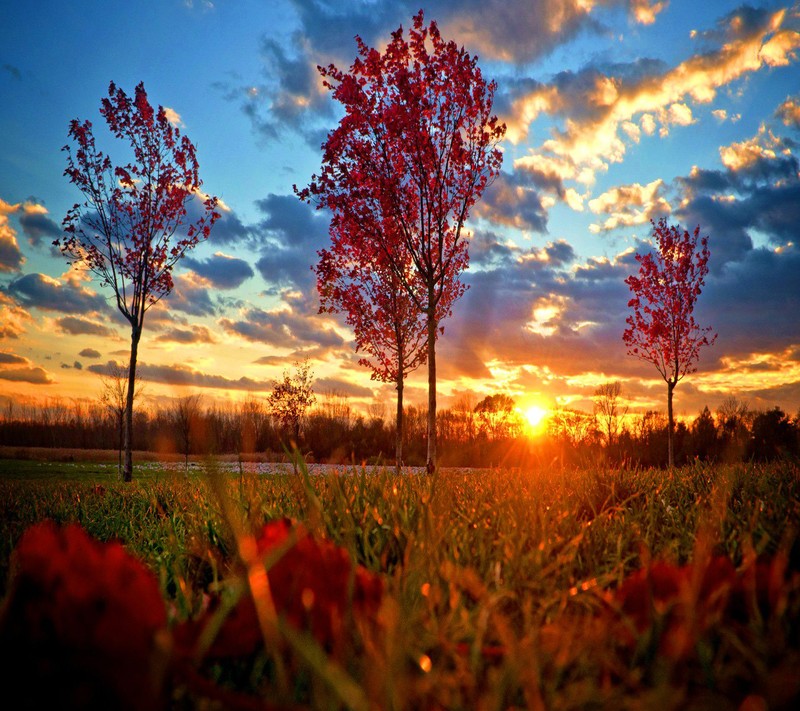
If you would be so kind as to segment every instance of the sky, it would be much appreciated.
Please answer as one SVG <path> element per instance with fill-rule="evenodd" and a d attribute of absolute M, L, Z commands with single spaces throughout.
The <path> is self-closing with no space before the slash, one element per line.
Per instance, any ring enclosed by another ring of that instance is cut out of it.
<path fill-rule="evenodd" d="M 468 286 L 437 345 L 439 407 L 504 392 L 524 407 L 591 409 L 595 388 L 617 380 L 631 412 L 666 409 L 666 385 L 653 366 L 627 354 L 622 339 L 630 294 L 623 280 L 637 270 L 635 254 L 651 250 L 651 219 L 700 230 L 709 239 L 710 271 L 694 317 L 719 335 L 675 392 L 676 414 L 690 418 L 733 397 L 755 409 L 779 407 L 794 415 L 800 405 L 800 3 L 666 0 L 351 0 L 175 0 L 2 2 L 0 17 L 0 404 L 97 400 L 108 362 L 127 362 L 131 331 L 112 301 L 111 291 L 72 268 L 52 246 L 67 210 L 82 197 L 63 175 L 69 120 L 88 119 L 113 160 L 117 150 L 97 110 L 112 81 L 129 93 L 142 81 L 153 105 L 162 105 L 196 147 L 204 191 L 220 197 L 223 212 L 208 241 L 185 257 L 175 271 L 175 290 L 147 314 L 139 355 L 140 383 L 154 405 L 197 392 L 211 405 L 265 397 L 282 373 L 308 358 L 319 398 L 344 395 L 356 410 L 383 404 L 389 417 L 396 396 L 392 385 L 371 380 L 342 317 L 320 313 L 312 266 L 329 239 L 326 215 L 297 200 L 292 185 L 305 186 L 321 166 L 321 145 L 342 116 L 316 72 L 319 64 L 348 68 L 356 56 L 356 34 L 378 49 L 421 8 L 443 33 L 477 57 L 485 77 L 496 79 L 495 113 L 507 124 L 502 172 L 470 215 L 470 266 L 463 278 Z M 428 378 L 424 366 L 407 379 L 406 403 L 424 405 Z"/>

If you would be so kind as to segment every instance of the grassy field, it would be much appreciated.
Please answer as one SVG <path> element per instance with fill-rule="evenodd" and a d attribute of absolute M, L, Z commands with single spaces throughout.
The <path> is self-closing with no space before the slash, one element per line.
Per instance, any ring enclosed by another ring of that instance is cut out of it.
<path fill-rule="evenodd" d="M 114 463 L 46 461 L 0 460 L 0 592 L 8 597 L 12 551 L 24 530 L 36 521 L 76 522 L 99 541 L 119 540 L 156 575 L 172 629 L 200 618 L 218 591 L 236 601 L 249 574 L 243 542 L 270 520 L 286 517 L 302 523 L 315 539 L 330 541 L 382 581 L 383 592 L 373 625 L 359 624 L 329 644 L 316 643 L 282 622 L 264 649 L 232 659 L 194 659 L 194 672 L 204 683 L 173 682 L 168 691 L 170 708 L 582 709 L 591 708 L 696 708 L 735 709 L 794 708 L 800 697 L 800 473 L 796 464 L 717 466 L 698 465 L 673 471 L 645 470 L 442 471 L 432 477 L 346 469 L 326 476 L 229 474 L 211 462 L 184 475 L 152 464 L 136 472 L 134 484 L 117 483 Z"/>

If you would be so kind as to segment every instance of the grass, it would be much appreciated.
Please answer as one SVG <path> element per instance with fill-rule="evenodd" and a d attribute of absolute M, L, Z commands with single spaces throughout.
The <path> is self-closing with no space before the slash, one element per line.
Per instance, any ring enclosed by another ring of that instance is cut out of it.
<path fill-rule="evenodd" d="M 282 701 L 318 708 L 352 707 L 466 709 L 545 708 L 738 708 L 747 698 L 777 703 L 800 690 L 779 680 L 800 661 L 800 586 L 788 581 L 779 611 L 740 623 L 721 618 L 702 631 L 689 654 L 675 660 L 658 653 L 664 615 L 637 636 L 633 649 L 621 644 L 607 624 L 610 594 L 654 558 L 690 564 L 708 553 L 725 554 L 743 571 L 757 558 L 786 554 L 790 571 L 800 571 L 800 475 L 795 464 L 716 466 L 698 465 L 677 470 L 487 470 L 479 474 L 445 470 L 431 477 L 349 469 L 325 476 L 223 474 L 212 465 L 185 475 L 151 466 L 136 472 L 134 484 L 117 483 L 115 464 L 0 460 L 0 586 L 8 582 L 10 554 L 23 530 L 35 521 L 79 522 L 98 540 L 119 539 L 155 572 L 174 621 L 190 619 L 203 607 L 207 591 L 237 576 L 235 518 L 253 531 L 269 519 L 288 516 L 347 550 L 354 560 L 384 577 L 386 585 L 379 637 L 367 636 L 332 660 L 298 653 L 291 668 L 295 684 L 279 692 Z M 264 683 L 280 685 L 267 654 L 208 671 L 231 688 L 251 695 L 264 694 Z M 175 691 L 174 708 L 190 708 L 198 702 Z"/>

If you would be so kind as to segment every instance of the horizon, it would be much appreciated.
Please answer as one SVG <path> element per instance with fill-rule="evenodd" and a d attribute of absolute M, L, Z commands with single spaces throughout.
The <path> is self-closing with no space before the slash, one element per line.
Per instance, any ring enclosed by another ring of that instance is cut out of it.
<path fill-rule="evenodd" d="M 483 75 L 498 82 L 494 111 L 507 125 L 502 173 L 472 211 L 468 292 L 456 303 L 437 346 L 439 404 L 448 410 L 463 396 L 511 395 L 522 412 L 530 408 L 591 410 L 595 388 L 610 381 L 622 383 L 621 401 L 635 414 L 666 409 L 666 385 L 652 366 L 627 355 L 622 339 L 629 295 L 624 279 L 637 270 L 634 253 L 649 251 L 650 221 L 661 218 L 709 237 L 710 272 L 695 312 L 698 322 L 720 334 L 716 344 L 702 351 L 697 369 L 675 389 L 676 416 L 688 420 L 734 396 L 755 411 L 777 407 L 794 416 L 800 406 L 800 87 L 796 81 L 800 47 L 800 5 L 780 2 L 695 4 L 683 2 L 564 3 L 560 23 L 545 14 L 547 3 L 458 2 L 426 2 L 425 18 L 478 58 Z M 73 118 L 90 119 L 113 161 L 119 154 L 97 110 L 111 80 L 130 95 L 141 80 L 153 105 L 163 105 L 197 148 L 204 191 L 222 198 L 223 215 L 207 240 L 177 265 L 174 292 L 146 315 L 139 355 L 139 379 L 156 403 L 198 392 L 207 403 L 237 403 L 249 396 L 263 397 L 293 362 L 309 358 L 318 394 L 336 393 L 361 412 L 375 402 L 392 412 L 394 386 L 373 381 L 353 348 L 353 336 L 341 317 L 321 315 L 311 270 L 318 250 L 328 245 L 327 219 L 294 196 L 291 185 L 306 186 L 321 164 L 320 144 L 338 120 L 337 108 L 319 82 L 316 64 L 348 67 L 356 57 L 355 34 L 379 48 L 399 25 L 409 28 L 417 3 L 348 6 L 287 0 L 273 5 L 175 1 L 119 8 L 93 1 L 80 7 L 10 7 L 2 30 L 0 182 L 0 404 L 98 399 L 101 371 L 109 361 L 127 362 L 130 334 L 103 287 L 67 265 L 51 246 L 67 209 L 81 197 L 63 175 L 68 123 Z M 406 404 L 426 407 L 426 370 L 423 365 L 406 380 Z"/>

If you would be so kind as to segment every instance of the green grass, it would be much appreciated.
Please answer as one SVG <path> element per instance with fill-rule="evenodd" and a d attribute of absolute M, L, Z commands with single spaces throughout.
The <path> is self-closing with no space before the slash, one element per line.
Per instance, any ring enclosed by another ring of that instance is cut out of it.
<path fill-rule="evenodd" d="M 35 521 L 79 522 L 99 540 L 118 539 L 155 571 L 175 621 L 189 618 L 201 608 L 206 590 L 237 574 L 232 515 L 254 530 L 269 519 L 287 515 L 346 549 L 355 561 L 384 576 L 387 592 L 382 611 L 383 635 L 345 653 L 327 672 L 319 659 L 299 660 L 290 699 L 318 708 L 344 708 L 343 693 L 354 707 L 363 699 L 376 708 L 438 708 L 445 709 L 566 708 L 736 708 L 749 693 L 771 698 L 785 664 L 800 660 L 800 591 L 792 587 L 779 619 L 732 630 L 724 620 L 704 634 L 693 657 L 678 664 L 662 659 L 643 638 L 635 654 L 622 653 L 617 641 L 592 626 L 602 616 L 608 593 L 652 558 L 691 563 L 700 548 L 726 554 L 740 568 L 755 556 L 785 552 L 794 570 L 800 569 L 800 475 L 795 464 L 687 467 L 673 472 L 650 470 L 443 471 L 432 477 L 343 469 L 340 476 L 221 475 L 213 466 L 184 475 L 152 467 L 136 473 L 133 484 L 117 482 L 115 465 L 0 461 L 0 592 L 5 595 L 11 551 L 23 530 Z M 236 669 L 217 668 L 214 673 L 239 690 L 255 694 L 270 666 L 264 658 L 239 662 Z M 775 624 L 782 631 L 782 646 L 775 643 Z M 486 649 L 503 649 L 498 658 Z"/>

